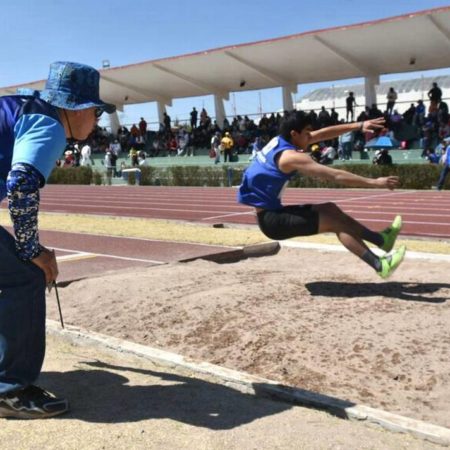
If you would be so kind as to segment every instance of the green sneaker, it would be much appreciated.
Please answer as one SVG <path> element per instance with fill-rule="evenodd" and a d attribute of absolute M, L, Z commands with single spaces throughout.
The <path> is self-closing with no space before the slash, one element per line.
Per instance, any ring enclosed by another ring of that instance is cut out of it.
<path fill-rule="evenodd" d="M 381 265 L 381 269 L 378 273 L 382 279 L 386 279 L 390 277 L 402 262 L 404 258 L 406 250 L 406 246 L 402 245 L 401 247 L 390 255 L 386 255 L 380 258 Z"/>
<path fill-rule="evenodd" d="M 387 228 L 380 233 L 383 238 L 383 244 L 380 248 L 386 252 L 390 252 L 394 246 L 397 237 L 401 230 L 402 226 L 402 219 L 400 215 L 397 215 L 391 225 L 391 226 Z"/>

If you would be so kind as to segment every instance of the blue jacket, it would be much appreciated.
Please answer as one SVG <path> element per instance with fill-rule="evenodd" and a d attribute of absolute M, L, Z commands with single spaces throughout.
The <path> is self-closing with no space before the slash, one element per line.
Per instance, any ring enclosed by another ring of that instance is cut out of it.
<path fill-rule="evenodd" d="M 55 165 L 56 160 L 60 157 L 64 150 L 66 143 L 65 133 L 56 108 L 35 97 L 15 95 L 0 97 L 0 202 L 6 195 L 6 179 L 13 164 L 20 163 L 27 163 L 36 169 L 42 177 L 42 186 L 45 182 Z"/>

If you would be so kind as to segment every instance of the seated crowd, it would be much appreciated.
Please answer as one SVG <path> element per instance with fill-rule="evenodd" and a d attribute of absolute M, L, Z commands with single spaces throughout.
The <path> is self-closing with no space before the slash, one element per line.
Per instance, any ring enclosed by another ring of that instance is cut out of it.
<path fill-rule="evenodd" d="M 170 117 L 166 112 L 158 131 L 148 130 L 146 121 L 142 117 L 138 125 L 134 124 L 130 129 L 122 125 L 115 135 L 98 126 L 93 131 L 86 142 L 69 144 L 62 165 L 91 165 L 91 153 L 105 154 L 105 167 L 115 167 L 115 162 L 119 156 L 125 152 L 129 158 L 129 165 L 133 167 L 146 164 L 149 157 L 168 156 L 194 156 L 197 149 L 212 149 L 210 155 L 218 163 L 222 154 L 225 162 L 237 160 L 233 155 L 242 154 L 249 154 L 251 159 L 273 137 L 277 134 L 281 117 L 289 112 L 266 114 L 257 122 L 246 116 L 236 116 L 230 123 L 226 117 L 222 125 L 212 120 L 203 107 L 199 115 L 194 107 L 190 114 L 190 123 L 173 125 Z M 388 100 L 387 108 L 383 113 L 375 104 L 366 107 L 355 120 L 362 121 L 384 116 L 386 120 L 386 127 L 381 134 L 389 137 L 399 147 L 407 150 L 414 141 L 420 141 L 419 147 L 424 149 L 422 156 L 432 162 L 438 161 L 441 155 L 439 149 L 446 146 L 441 143 L 450 135 L 450 129 L 448 105 L 439 97 L 433 101 L 430 96 L 430 106 L 427 111 L 421 99 L 401 115 L 395 108 L 395 100 Z M 321 143 L 312 147 L 312 157 L 322 164 L 331 164 L 335 159 L 350 160 L 354 151 L 363 151 L 374 135 L 365 135 L 360 132 L 353 132 L 342 135 L 339 139 Z M 316 129 L 345 122 L 333 108 L 329 112 L 323 106 L 318 113 L 310 111 Z M 377 164 L 389 164 L 392 160 L 386 151 L 380 150 L 373 162 Z"/>

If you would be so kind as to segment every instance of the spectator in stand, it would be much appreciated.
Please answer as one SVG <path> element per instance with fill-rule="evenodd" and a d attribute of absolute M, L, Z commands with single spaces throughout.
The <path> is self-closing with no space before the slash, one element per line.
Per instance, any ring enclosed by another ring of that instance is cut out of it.
<path fill-rule="evenodd" d="M 187 150 L 189 142 L 189 135 L 187 131 L 183 128 L 180 128 L 178 132 L 177 141 L 178 145 L 177 152 L 177 156 L 188 156 Z"/>
<path fill-rule="evenodd" d="M 140 134 L 143 139 L 144 142 L 146 142 L 147 134 L 147 123 L 143 117 L 141 117 L 139 124 L 138 123 L 139 127 Z"/>
<path fill-rule="evenodd" d="M 223 149 L 224 153 L 224 162 L 231 162 L 232 155 L 234 144 L 234 142 L 229 132 L 225 132 L 224 136 L 221 140 L 221 145 Z"/>
<path fill-rule="evenodd" d="M 259 122 L 259 129 L 262 131 L 266 131 L 268 128 L 268 119 L 266 115 L 267 114 L 263 114 L 263 115 Z"/>
<path fill-rule="evenodd" d="M 146 156 L 147 156 L 144 150 L 140 150 L 138 153 L 138 165 L 141 166 L 146 166 L 147 164 Z"/>
<path fill-rule="evenodd" d="M 437 185 L 437 190 L 442 190 L 447 176 L 449 171 L 450 171 L 450 141 L 446 141 L 446 148 L 445 153 L 442 155 L 441 160 L 442 165 L 443 163 L 443 168 L 440 175 Z"/>
<path fill-rule="evenodd" d="M 369 118 L 370 108 L 367 106 L 366 105 L 364 111 L 361 112 L 357 118 L 357 121 L 360 122 L 364 121 L 369 120 Z"/>
<path fill-rule="evenodd" d="M 128 137 L 130 132 L 129 131 L 125 126 L 120 126 L 117 132 L 117 136 L 121 145 L 121 148 L 125 151 L 129 150 L 128 149 Z"/>
<path fill-rule="evenodd" d="M 175 135 L 171 133 L 169 137 L 168 145 L 167 148 L 168 152 L 168 156 L 171 157 L 173 152 L 174 156 L 178 155 L 177 154 L 178 144 Z"/>
<path fill-rule="evenodd" d="M 116 153 L 110 150 L 108 150 L 107 153 L 110 153 L 110 160 L 112 171 L 112 176 L 115 177 L 117 176 L 117 161 L 118 157 Z"/>
<path fill-rule="evenodd" d="M 378 108 L 376 103 L 373 103 L 370 109 L 369 114 L 369 120 L 381 117 L 383 117 L 383 113 Z"/>
<path fill-rule="evenodd" d="M 73 147 L 74 165 L 75 167 L 79 167 L 80 166 L 80 162 L 81 154 L 79 149 L 79 145 L 77 142 Z"/>
<path fill-rule="evenodd" d="M 112 161 L 112 153 L 108 150 L 105 154 L 104 161 L 104 165 L 106 169 L 106 184 L 111 186 L 112 182 L 112 178 L 114 171 L 114 167 Z"/>
<path fill-rule="evenodd" d="M 207 112 L 205 108 L 202 108 L 201 112 L 200 113 L 200 126 L 205 127 L 207 123 L 207 120 L 208 116 Z"/>
<path fill-rule="evenodd" d="M 161 151 L 164 147 L 164 142 L 162 134 L 163 133 L 157 132 L 154 137 L 152 144 L 153 152 L 152 150 L 151 156 L 154 157 L 160 156 L 159 155 Z"/>
<path fill-rule="evenodd" d="M 310 111 L 308 114 L 311 119 L 311 122 L 314 129 L 318 128 L 318 117 L 317 113 L 313 110 L 310 110 Z"/>
<path fill-rule="evenodd" d="M 136 139 L 140 134 L 138 127 L 137 128 L 136 124 L 133 124 L 130 130 L 130 134 Z M 134 139 L 133 144 L 135 141 Z"/>
<path fill-rule="evenodd" d="M 311 147 L 310 155 L 313 160 L 318 163 L 319 163 L 321 158 L 322 152 L 320 146 L 317 144 L 313 144 Z"/>
<path fill-rule="evenodd" d="M 81 160 L 80 162 L 81 166 L 90 166 L 92 162 L 91 157 L 91 148 L 87 142 L 82 148 L 81 151 Z"/>
<path fill-rule="evenodd" d="M 395 104 L 398 97 L 396 92 L 393 87 L 390 87 L 388 92 L 387 95 L 387 107 L 386 111 L 388 115 L 391 115 L 394 109 Z"/>
<path fill-rule="evenodd" d="M 436 154 L 434 150 L 432 149 L 427 149 L 425 155 L 425 159 L 427 159 L 428 160 L 430 164 L 439 164 L 440 158 L 440 156 Z"/>
<path fill-rule="evenodd" d="M 247 153 L 248 147 L 248 141 L 244 134 L 245 133 L 238 132 L 236 135 L 234 140 L 235 148 L 239 154 Z"/>
<path fill-rule="evenodd" d="M 449 111 L 448 104 L 445 102 L 441 100 L 438 107 L 438 111 L 437 118 L 439 123 L 444 126 L 448 124 L 449 120 Z"/>
<path fill-rule="evenodd" d="M 214 134 L 216 132 L 220 132 L 221 130 L 216 120 L 215 119 L 212 125 L 212 127 L 210 131 Z"/>
<path fill-rule="evenodd" d="M 332 125 L 337 125 L 339 122 L 339 115 L 335 110 L 335 108 L 331 108 L 330 119 L 331 126 Z"/>
<path fill-rule="evenodd" d="M 118 140 L 119 139 L 114 139 L 114 140 L 109 146 L 109 150 L 113 153 L 118 157 L 120 156 L 121 149 L 121 145 Z"/>
<path fill-rule="evenodd" d="M 249 159 L 250 161 L 254 159 L 257 155 L 257 153 L 263 149 L 264 145 L 264 143 L 261 137 L 259 136 L 258 135 L 255 139 L 255 140 L 252 145 L 252 151 L 251 155 Z"/>
<path fill-rule="evenodd" d="M 191 129 L 195 129 L 197 126 L 198 112 L 194 106 L 192 110 L 190 113 L 190 119 Z"/>
<path fill-rule="evenodd" d="M 432 82 L 432 87 L 427 94 L 430 101 L 429 112 L 430 113 L 436 112 L 438 108 L 439 103 L 441 102 L 442 96 L 442 92 L 437 83 L 435 81 L 433 84 Z"/>
<path fill-rule="evenodd" d="M 240 132 L 245 132 L 247 128 L 246 127 L 247 123 L 244 117 L 239 116 L 237 117 L 238 123 L 238 128 Z"/>
<path fill-rule="evenodd" d="M 74 165 L 75 159 L 72 150 L 66 150 L 64 153 L 64 167 L 73 167 Z"/>
<path fill-rule="evenodd" d="M 413 123 L 414 117 L 416 112 L 416 108 L 414 104 L 412 102 L 410 106 L 403 114 L 403 118 L 407 124 L 412 125 Z"/>
<path fill-rule="evenodd" d="M 422 100 L 417 100 L 417 105 L 415 110 L 415 114 L 413 124 L 416 126 L 422 126 L 424 122 L 425 116 L 425 106 Z"/>
<path fill-rule="evenodd" d="M 163 121 L 164 129 L 166 133 L 170 133 L 171 131 L 171 118 L 165 111 L 163 114 Z"/>
<path fill-rule="evenodd" d="M 332 146 L 328 146 L 323 149 L 320 159 L 320 164 L 327 165 L 331 165 L 336 157 L 336 149 Z"/>
<path fill-rule="evenodd" d="M 185 135 L 187 141 L 186 152 L 186 156 L 192 157 L 195 156 L 195 150 L 192 135 L 192 131 L 191 133 L 186 131 L 185 129 L 186 133 L 186 137 Z"/>
<path fill-rule="evenodd" d="M 353 122 L 354 118 L 354 106 L 358 106 L 355 99 L 354 94 L 353 92 L 349 92 L 349 94 L 347 98 L 346 99 L 346 121 L 349 122 L 349 115 L 350 117 L 350 122 Z"/>
<path fill-rule="evenodd" d="M 322 106 L 318 116 L 318 122 L 319 128 L 323 128 L 329 126 L 331 120 L 330 115 L 323 105 Z"/>
<path fill-rule="evenodd" d="M 129 157 L 131 162 L 132 167 L 136 167 L 139 165 L 138 162 L 138 152 L 136 148 L 132 146 L 130 149 L 129 153 Z"/>
<path fill-rule="evenodd" d="M 351 160 L 352 158 L 353 144 L 354 138 L 354 134 L 352 131 L 348 131 L 340 136 L 339 138 L 341 147 L 342 147 L 342 159 L 345 160 Z"/>
<path fill-rule="evenodd" d="M 211 152 L 214 152 L 214 164 L 216 164 L 220 163 L 221 143 L 220 132 L 216 132 L 211 139 Z"/>
<path fill-rule="evenodd" d="M 442 156 L 445 152 L 447 145 L 447 140 L 444 138 L 442 138 L 439 143 L 434 150 L 435 153 L 440 159 Z"/>
<path fill-rule="evenodd" d="M 387 149 L 381 149 L 383 150 L 379 150 L 375 153 L 375 157 L 373 159 L 373 164 L 378 165 L 392 165 L 392 158 Z"/>

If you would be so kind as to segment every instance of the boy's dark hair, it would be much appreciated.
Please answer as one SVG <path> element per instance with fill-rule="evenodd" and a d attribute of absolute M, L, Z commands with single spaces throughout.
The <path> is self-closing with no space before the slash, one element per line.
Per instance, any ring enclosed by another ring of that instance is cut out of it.
<path fill-rule="evenodd" d="M 291 142 L 291 131 L 294 130 L 300 133 L 304 128 L 313 124 L 313 120 L 311 116 L 303 111 L 292 111 L 283 117 L 279 129 L 279 133 L 286 141 Z"/>

